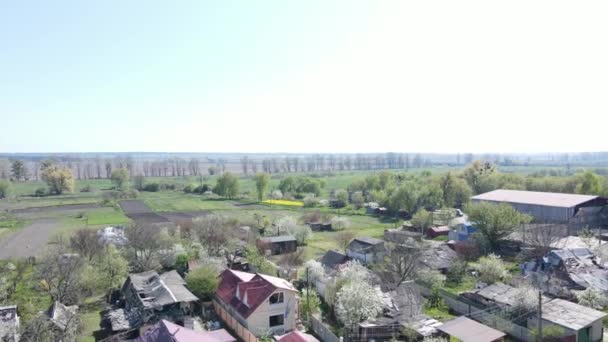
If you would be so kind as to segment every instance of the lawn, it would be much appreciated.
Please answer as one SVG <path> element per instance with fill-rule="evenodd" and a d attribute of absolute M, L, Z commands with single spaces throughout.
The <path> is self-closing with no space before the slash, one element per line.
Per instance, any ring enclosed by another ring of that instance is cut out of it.
<path fill-rule="evenodd" d="M 105 299 L 103 295 L 97 295 L 85 299 L 83 304 L 80 309 L 81 317 L 83 328 L 78 340 L 80 342 L 92 342 L 96 341 L 95 336 L 95 332 L 101 329 L 100 327 L 101 319 L 101 311 L 104 310 L 105 304 Z"/>
<path fill-rule="evenodd" d="M 86 221 L 87 225 L 106 225 L 123 224 L 127 223 L 131 220 L 119 209 L 111 207 L 103 207 L 101 208 L 91 209 L 85 213 Z"/>
<path fill-rule="evenodd" d="M 19 229 L 26 225 L 27 221 L 23 219 L 18 218 L 12 215 L 0 213 L 0 238 L 4 235 Z"/>
<path fill-rule="evenodd" d="M 225 200 L 208 199 L 202 196 L 193 194 L 188 194 L 177 191 L 162 191 L 158 192 L 141 192 L 138 199 L 143 200 L 145 204 L 153 210 L 158 212 L 163 211 L 189 211 L 212 210 L 219 210 L 234 209 L 236 208 L 231 201 Z"/>

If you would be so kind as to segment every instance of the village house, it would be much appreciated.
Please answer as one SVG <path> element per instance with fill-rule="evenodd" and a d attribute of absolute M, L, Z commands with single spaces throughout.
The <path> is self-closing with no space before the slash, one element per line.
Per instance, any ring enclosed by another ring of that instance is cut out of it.
<path fill-rule="evenodd" d="M 368 237 L 359 237 L 352 240 L 347 247 L 347 256 L 360 262 L 364 264 L 370 264 L 382 261 L 386 254 L 386 249 L 384 245 L 384 241 L 379 239 Z"/>
<path fill-rule="evenodd" d="M 491 342 L 502 341 L 507 334 L 482 324 L 464 316 L 461 316 L 450 321 L 446 322 L 437 328 L 451 339 L 463 342 Z"/>
<path fill-rule="evenodd" d="M 15 305 L 0 307 L 0 341 L 7 342 L 15 342 L 19 341 L 19 337 L 20 321 L 19 317 L 17 313 L 17 306 Z"/>
<path fill-rule="evenodd" d="M 297 249 L 297 241 L 295 237 L 288 235 L 284 235 L 282 236 L 264 237 L 257 239 L 257 247 L 265 253 L 272 255 L 277 255 L 291 253 L 295 252 Z"/>
<path fill-rule="evenodd" d="M 233 270 L 226 270 L 220 275 L 221 279 L 213 300 L 215 311 L 229 327 L 245 340 L 252 336 L 259 336 L 267 334 L 276 335 L 281 335 L 296 329 L 296 323 L 299 318 L 299 303 L 298 292 L 291 283 L 283 279 L 262 274 L 247 273 Z"/>
<path fill-rule="evenodd" d="M 446 274 L 450 269 L 458 260 L 458 255 L 449 245 L 445 243 L 439 244 L 434 244 L 428 248 L 423 249 L 421 255 L 419 259 L 419 263 L 421 267 L 426 268 L 432 270 L 436 270 Z"/>
<path fill-rule="evenodd" d="M 174 342 L 193 342 L 197 341 L 212 342 L 236 342 L 237 340 L 224 329 L 220 329 L 211 331 L 197 331 L 178 325 L 166 320 L 161 320 L 148 329 L 139 337 L 134 342 L 165 342 L 169 341 Z"/>
<path fill-rule="evenodd" d="M 160 275 L 155 271 L 149 271 L 136 274 L 130 274 L 123 286 L 121 291 L 125 302 L 124 308 L 115 309 L 106 313 L 104 320 L 112 332 L 120 332 L 138 328 L 150 321 L 164 318 L 174 322 L 179 322 L 192 313 L 194 303 L 198 301 L 197 297 L 186 288 L 184 279 L 175 271 L 173 270 Z"/>

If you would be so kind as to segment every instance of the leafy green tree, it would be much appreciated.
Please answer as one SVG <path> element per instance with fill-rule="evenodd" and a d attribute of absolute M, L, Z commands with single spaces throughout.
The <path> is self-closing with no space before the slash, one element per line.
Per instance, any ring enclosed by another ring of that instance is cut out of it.
<path fill-rule="evenodd" d="M 588 170 L 578 177 L 580 182 L 576 188 L 576 192 L 580 194 L 598 195 L 602 193 L 602 178 L 590 170 Z"/>
<path fill-rule="evenodd" d="M 343 207 L 347 205 L 349 198 L 348 194 L 345 190 L 341 189 L 335 191 L 334 195 L 334 199 L 337 207 Z"/>
<path fill-rule="evenodd" d="M 10 181 L 6 180 L 0 179 L 0 199 L 8 198 L 12 193 L 12 186 Z"/>
<path fill-rule="evenodd" d="M 479 203 L 470 204 L 465 207 L 465 211 L 479 234 L 492 250 L 496 250 L 499 241 L 511 233 L 523 223 L 529 223 L 532 218 L 528 215 L 522 214 L 511 206 L 503 203 L 497 204 L 483 202 Z"/>
<path fill-rule="evenodd" d="M 427 183 L 426 186 L 421 187 L 419 197 L 418 195 L 419 201 L 418 205 L 422 207 L 428 208 L 435 209 L 442 207 L 443 203 L 443 193 L 439 185 L 435 183 Z"/>
<path fill-rule="evenodd" d="M 361 191 L 357 191 L 355 192 L 354 192 L 351 198 L 351 202 L 356 209 L 359 209 L 363 207 L 365 203 L 365 199 L 362 192 Z"/>
<path fill-rule="evenodd" d="M 57 165 L 52 165 L 43 169 L 41 175 L 41 179 L 46 182 L 49 188 L 49 193 L 54 194 L 61 194 L 64 192 L 72 192 L 74 187 L 74 181 L 73 177 L 72 172 L 69 168 L 61 167 Z"/>
<path fill-rule="evenodd" d="M 145 177 L 142 175 L 137 175 L 133 177 L 133 185 L 135 189 L 139 191 L 143 191 L 145 186 Z"/>
<path fill-rule="evenodd" d="M 300 304 L 301 302 L 301 307 L 302 317 L 305 321 L 309 319 L 308 314 L 314 315 L 320 312 L 321 301 L 316 291 L 312 289 L 303 288 L 302 290 Z"/>
<path fill-rule="evenodd" d="M 416 212 L 418 208 L 418 203 L 419 195 L 417 190 L 415 184 L 409 182 L 395 189 L 390 196 L 388 202 L 388 207 L 392 212 L 396 212 L 402 209 L 406 211 L 411 214 Z"/>
<path fill-rule="evenodd" d="M 216 268 L 208 265 L 202 265 L 202 266 L 191 271 L 190 271 L 186 277 L 186 284 L 190 291 L 200 299 L 204 301 L 210 300 L 217 288 L 219 281 Z"/>
<path fill-rule="evenodd" d="M 216 185 L 212 191 L 222 197 L 230 198 L 230 199 L 234 198 L 238 195 L 239 189 L 239 183 L 238 178 L 231 173 L 227 172 L 219 176 L 217 180 Z"/>
<path fill-rule="evenodd" d="M 473 190 L 477 194 L 482 192 L 482 182 L 484 178 L 489 176 L 493 174 L 496 170 L 494 166 L 490 162 L 477 160 L 472 163 L 465 169 L 463 173 L 465 178 L 467 182 Z"/>
<path fill-rule="evenodd" d="M 258 199 L 259 202 L 263 201 L 270 179 L 270 177 L 265 173 L 258 173 L 253 177 L 256 186 L 256 190 Z"/>
<path fill-rule="evenodd" d="M 106 252 L 100 258 L 98 266 L 99 274 L 102 275 L 102 284 L 105 289 L 115 289 L 120 287 L 128 275 L 129 267 L 128 261 L 123 257 L 116 247 L 110 245 L 106 248 Z"/>
<path fill-rule="evenodd" d="M 469 201 L 469 199 L 472 195 L 472 191 L 468 184 L 463 179 L 456 177 L 452 172 L 448 172 L 443 176 L 441 177 L 439 182 L 443 197 L 443 202 L 445 206 L 450 207 L 461 207 Z"/>
<path fill-rule="evenodd" d="M 11 164 L 11 171 L 12 177 L 15 181 L 26 180 L 27 176 L 27 171 L 24 162 L 21 160 L 14 160 Z"/>
<path fill-rule="evenodd" d="M 295 177 L 290 176 L 281 180 L 278 187 L 280 189 L 283 194 L 294 194 L 297 190 L 297 185 Z"/>
<path fill-rule="evenodd" d="M 119 190 L 123 190 L 127 185 L 129 181 L 129 171 L 125 168 L 119 168 L 112 170 L 111 177 L 110 177 L 115 186 L 115 188 Z"/>
<path fill-rule="evenodd" d="M 423 208 L 419 210 L 413 215 L 413 216 L 411 220 L 412 225 L 415 227 L 419 228 L 423 231 L 424 231 L 428 228 L 430 228 L 433 224 L 433 219 L 432 214 Z"/>

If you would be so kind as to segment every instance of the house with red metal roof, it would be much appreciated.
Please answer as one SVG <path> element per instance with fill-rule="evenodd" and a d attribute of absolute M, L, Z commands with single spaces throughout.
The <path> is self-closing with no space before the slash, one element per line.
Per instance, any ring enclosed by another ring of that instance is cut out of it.
<path fill-rule="evenodd" d="M 135 342 L 164 342 L 168 341 L 179 342 L 235 342 L 238 341 L 224 329 L 222 329 L 211 331 L 198 331 L 192 330 L 165 320 L 161 320 L 136 339 Z"/>
<path fill-rule="evenodd" d="M 299 303 L 298 292 L 288 280 L 257 273 L 248 273 L 227 269 L 220 275 L 221 279 L 214 298 L 214 306 L 218 314 L 233 331 L 239 332 L 245 329 L 254 336 L 271 335 L 282 335 L 295 329 L 299 311 Z"/>

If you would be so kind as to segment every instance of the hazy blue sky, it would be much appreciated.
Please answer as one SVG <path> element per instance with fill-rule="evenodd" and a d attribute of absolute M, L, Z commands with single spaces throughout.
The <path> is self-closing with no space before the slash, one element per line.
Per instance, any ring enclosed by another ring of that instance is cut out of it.
<path fill-rule="evenodd" d="M 308 152 L 515 152 L 608 150 L 606 131 L 608 117 L 608 1 L 353 1 L 219 1 L 0 1 L 0 152 L 127 151 Z"/>

